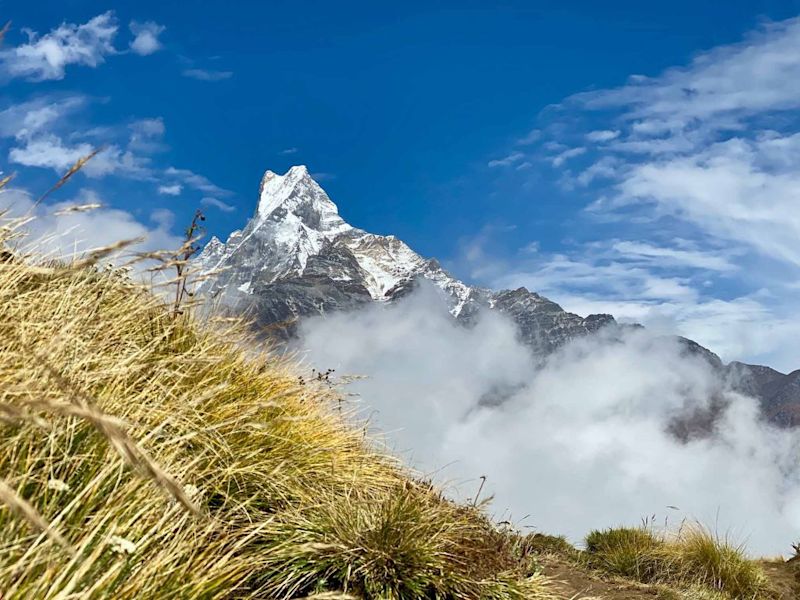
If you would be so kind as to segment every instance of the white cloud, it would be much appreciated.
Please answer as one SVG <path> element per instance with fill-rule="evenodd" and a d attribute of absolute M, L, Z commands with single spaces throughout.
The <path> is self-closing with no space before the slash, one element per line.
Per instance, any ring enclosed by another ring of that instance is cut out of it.
<path fill-rule="evenodd" d="M 182 72 L 183 76 L 201 81 L 214 82 L 225 80 L 233 76 L 233 72 L 229 71 L 210 70 L 195 68 L 187 69 Z"/>
<path fill-rule="evenodd" d="M 516 143 L 519 145 L 529 145 L 533 144 L 541 139 L 542 135 L 542 131 L 539 129 L 533 129 L 522 137 L 518 139 Z"/>
<path fill-rule="evenodd" d="M 216 198 L 212 197 L 205 197 L 201 199 L 201 204 L 205 206 L 210 206 L 215 208 L 224 212 L 231 212 L 235 211 L 235 207 L 224 202 Z"/>
<path fill-rule="evenodd" d="M 73 146 L 68 146 L 59 138 L 53 135 L 47 135 L 30 142 L 22 147 L 12 148 L 9 154 L 9 162 L 31 167 L 50 168 L 60 172 L 64 171 L 75 163 L 81 158 L 91 153 L 94 148 L 88 144 L 80 144 Z"/>
<path fill-rule="evenodd" d="M 82 96 L 71 96 L 60 98 L 42 97 L 12 105 L 0 112 L 0 137 L 14 138 L 18 140 L 31 139 L 37 134 L 48 130 L 70 114 L 85 106 L 86 98 Z"/>
<path fill-rule="evenodd" d="M 335 179 L 336 179 L 336 174 L 327 172 L 314 172 L 309 175 L 315 180 L 320 183 L 325 181 L 329 181 Z"/>
<path fill-rule="evenodd" d="M 128 149 L 146 153 L 152 153 L 164 150 L 166 147 L 162 141 L 165 131 L 165 124 L 161 117 L 155 118 L 148 118 L 136 120 L 129 126 L 131 133 L 128 143 Z"/>
<path fill-rule="evenodd" d="M 613 178 L 617 175 L 620 162 L 616 157 L 610 156 L 603 156 L 591 165 L 579 173 L 576 178 L 577 182 L 582 186 L 586 186 L 599 179 L 609 179 Z"/>
<path fill-rule="evenodd" d="M 193 172 L 187 169 L 180 169 L 173 167 L 168 167 L 165 171 L 165 175 L 171 178 L 178 179 L 186 186 L 191 188 L 213 196 L 221 196 L 225 197 L 233 194 L 229 191 L 222 188 L 213 183 L 206 177 Z"/>
<path fill-rule="evenodd" d="M 180 184 L 170 184 L 168 185 L 160 185 L 158 188 L 158 193 L 163 195 L 176 196 L 180 195 L 183 189 Z"/>
<path fill-rule="evenodd" d="M 631 165 L 621 182 L 614 206 L 651 202 L 654 209 L 694 223 L 713 236 L 742 243 L 767 256 L 800 266 L 800 213 L 797 208 L 800 197 L 800 173 L 796 170 L 800 159 L 800 133 L 764 141 L 735 138 L 715 144 L 691 154 Z M 786 154 L 777 161 L 768 156 L 775 147 L 786 145 Z"/>
<path fill-rule="evenodd" d="M 570 148 L 564 151 L 553 157 L 551 162 L 554 167 L 560 167 L 568 160 L 586 153 L 586 147 L 576 147 L 574 148 Z"/>
<path fill-rule="evenodd" d="M 536 262 L 527 266 L 521 265 L 492 280 L 493 287 L 504 289 L 513 289 L 525 287 L 543 294 L 558 302 L 565 291 L 594 297 L 598 295 L 616 299 L 628 299 L 693 302 L 700 296 L 689 278 L 672 275 L 662 275 L 651 270 L 646 262 L 623 261 L 607 255 L 601 257 L 600 249 L 596 247 L 591 260 L 559 254 L 538 256 Z"/>
<path fill-rule="evenodd" d="M 486 165 L 491 168 L 509 166 L 522 161 L 526 156 L 521 152 L 516 151 L 502 158 L 498 159 L 490 160 Z"/>
<path fill-rule="evenodd" d="M 625 121 L 635 124 L 637 133 L 655 135 L 707 127 L 709 122 L 729 128 L 740 127 L 743 119 L 769 111 L 779 111 L 800 108 L 800 101 L 794 83 L 800 75 L 800 17 L 783 21 L 767 23 L 737 44 L 722 46 L 700 54 L 686 67 L 669 69 L 657 78 L 641 77 L 632 78 L 628 85 L 620 88 L 580 94 L 572 100 L 590 108 L 623 107 Z"/>
<path fill-rule="evenodd" d="M 114 262 L 121 263 L 135 251 L 173 250 L 180 247 L 182 241 L 170 231 L 172 221 L 163 214 L 154 214 L 153 226 L 139 221 L 127 211 L 107 207 L 86 211 L 69 212 L 70 207 L 91 204 L 105 204 L 97 194 L 90 190 L 81 190 L 73 200 L 50 205 L 42 204 L 34 206 L 30 195 L 23 190 L 6 188 L 0 192 L 0 209 L 9 211 L 2 217 L 6 220 L 25 216 L 35 217 L 24 228 L 28 235 L 20 241 L 25 250 L 35 250 L 37 254 L 58 258 L 68 258 L 81 255 L 89 250 L 110 245 L 120 241 L 144 238 L 141 242 L 127 248 Z"/>
<path fill-rule="evenodd" d="M 144 137 L 160 137 L 164 135 L 165 131 L 165 127 L 162 117 L 156 118 L 139 119 L 131 124 L 132 131 L 137 135 Z"/>
<path fill-rule="evenodd" d="M 30 167 L 50 169 L 61 175 L 79 160 L 97 149 L 102 150 L 81 169 L 82 174 L 91 177 L 114 175 L 143 180 L 155 179 L 156 174 L 150 155 L 168 149 L 163 140 L 165 125 L 161 117 L 139 119 L 125 125 L 100 126 L 86 129 L 76 124 L 73 116 L 88 106 L 89 98 L 79 95 L 67 96 L 47 95 L 9 106 L 0 112 L 0 137 L 14 140 L 8 154 L 9 163 Z M 78 118 L 86 116 L 78 113 Z"/>
<path fill-rule="evenodd" d="M 792 279 L 770 285 L 768 295 L 759 285 L 773 281 L 771 273 L 758 274 L 737 250 L 729 247 L 703 248 L 688 240 L 674 239 L 670 245 L 657 245 L 643 241 L 613 240 L 576 247 L 572 254 L 530 253 L 523 248 L 517 260 L 498 262 L 496 258 L 483 253 L 472 257 L 472 275 L 488 283 L 491 287 L 512 289 L 523 287 L 534 290 L 576 314 L 609 313 L 621 321 L 641 323 L 654 332 L 685 335 L 719 354 L 726 361 L 736 360 L 767 365 L 788 372 L 798 368 L 795 338 L 800 334 L 800 325 L 795 316 L 800 310 L 800 302 L 790 284 Z M 749 282 L 751 290 L 735 287 L 736 291 L 717 298 L 716 286 L 720 281 L 728 285 L 741 278 Z"/>
<path fill-rule="evenodd" d="M 711 271 L 735 271 L 738 267 L 731 262 L 728 257 L 719 253 L 713 253 L 692 249 L 663 247 L 644 242 L 630 241 L 619 241 L 612 244 L 612 248 L 623 257 L 627 258 L 648 260 L 659 266 L 674 266 L 696 268 Z"/>
<path fill-rule="evenodd" d="M 290 155 L 295 154 L 300 151 L 297 147 L 292 147 L 284 149 L 280 153 L 280 154 L 285 155 Z"/>
<path fill-rule="evenodd" d="M 163 47 L 159 39 L 160 34 L 165 30 L 164 26 L 151 21 L 144 22 L 130 21 L 129 28 L 134 37 L 129 46 L 134 53 L 144 56 L 152 54 Z"/>
<path fill-rule="evenodd" d="M 87 143 L 67 144 L 59 136 L 48 134 L 27 142 L 24 146 L 12 148 L 9 154 L 9 162 L 31 167 L 48 168 L 62 174 L 79 160 L 95 150 L 94 146 Z M 82 173 L 90 177 L 100 177 L 112 174 L 117 174 L 135 178 L 146 178 L 150 176 L 150 169 L 147 161 L 115 145 L 104 148 L 81 169 Z"/>
<path fill-rule="evenodd" d="M 592 142 L 607 142 L 616 139 L 622 133 L 618 130 L 596 130 L 590 132 L 586 135 L 586 139 Z"/>
<path fill-rule="evenodd" d="M 795 316 L 800 308 L 799 304 L 784 306 L 766 303 L 755 294 L 726 300 L 708 297 L 686 302 L 678 300 L 629 297 L 598 293 L 592 294 L 553 290 L 549 293 L 567 310 L 583 315 L 597 313 L 613 314 L 620 321 L 645 325 L 650 332 L 683 335 L 714 351 L 726 362 L 737 360 L 769 366 L 787 373 L 797 368 L 796 340 L 800 334 L 800 325 Z"/>
<path fill-rule="evenodd" d="M 110 11 L 90 19 L 87 23 L 79 25 L 64 23 L 44 36 L 38 36 L 35 32 L 27 31 L 28 42 L 13 48 L 0 50 L 0 73 L 8 78 L 23 78 L 33 81 L 55 80 L 64 79 L 66 66 L 74 64 L 92 67 L 96 67 L 104 62 L 106 56 L 116 53 L 113 43 L 118 27 L 114 14 Z"/>
<path fill-rule="evenodd" d="M 540 371 L 533 371 L 527 351 L 518 344 L 512 325 L 492 314 L 470 329 L 455 326 L 440 301 L 423 291 L 393 308 L 376 307 L 353 314 L 329 316 L 304 323 L 302 343 L 311 365 L 320 369 L 335 368 L 337 373 L 368 375 L 349 388 L 358 393 L 372 425 L 387 433 L 390 446 L 411 456 L 412 463 L 442 481 L 461 483 L 453 492 L 462 498 L 473 498 L 482 474 L 488 477 L 484 495 L 495 494 L 494 508 L 515 521 L 529 515 L 522 524 L 550 533 L 563 533 L 578 542 L 590 529 L 622 524 L 637 525 L 640 518 L 654 514 L 678 527 L 682 519 L 699 519 L 748 543 L 749 550 L 759 554 L 788 553 L 800 524 L 800 474 L 797 461 L 800 437 L 796 431 L 775 430 L 760 421 L 755 401 L 724 390 L 706 363 L 686 354 L 673 339 L 632 331 L 618 344 L 599 339 L 582 339 L 564 348 Z M 704 409 L 715 394 L 730 402 L 712 434 L 682 442 L 668 432 L 675 418 Z"/>

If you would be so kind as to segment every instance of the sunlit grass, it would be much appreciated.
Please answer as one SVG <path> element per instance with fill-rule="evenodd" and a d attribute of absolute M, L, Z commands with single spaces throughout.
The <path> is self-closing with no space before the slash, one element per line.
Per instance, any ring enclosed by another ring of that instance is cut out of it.
<path fill-rule="evenodd" d="M 0 585 L 3 600 L 41 598 L 289 598 L 318 594 L 320 598 L 550 598 L 546 582 L 532 571 L 512 537 L 498 530 L 477 508 L 450 503 L 432 486 L 415 483 L 410 473 L 376 449 L 347 415 L 341 415 L 335 392 L 326 386 L 301 381 L 293 364 L 254 347 L 239 324 L 199 324 L 188 314 L 179 314 L 118 271 L 98 268 L 103 251 L 71 264 L 44 263 L 8 251 L 0 256 Z M 11 230 L 5 228 L 0 243 L 5 245 Z"/>

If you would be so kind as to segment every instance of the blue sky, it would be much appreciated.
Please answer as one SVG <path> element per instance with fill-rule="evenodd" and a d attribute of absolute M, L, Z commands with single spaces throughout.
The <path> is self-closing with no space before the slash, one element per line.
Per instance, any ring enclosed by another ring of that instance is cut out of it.
<path fill-rule="evenodd" d="M 222 237 L 242 225 L 254 208 L 261 173 L 306 163 L 352 224 L 379 233 L 395 233 L 423 255 L 439 257 L 459 278 L 493 287 L 528 286 L 581 313 L 601 311 L 695 338 L 728 358 L 766 362 L 787 370 L 800 367 L 797 272 L 800 267 L 800 138 L 798 132 L 800 51 L 800 1 L 725 1 L 721 2 L 363 2 L 201 2 L 147 2 L 111 4 L 92 1 L 0 3 L 0 15 L 13 21 L 0 55 L 0 169 L 18 176 L 4 200 L 24 206 L 88 149 L 102 145 L 106 150 L 40 209 L 40 228 L 61 232 L 75 226 L 93 244 L 146 233 L 153 249 L 171 245 L 197 206 L 207 211 L 209 231 Z M 100 202 L 108 208 L 59 220 L 51 216 L 64 202 Z"/>

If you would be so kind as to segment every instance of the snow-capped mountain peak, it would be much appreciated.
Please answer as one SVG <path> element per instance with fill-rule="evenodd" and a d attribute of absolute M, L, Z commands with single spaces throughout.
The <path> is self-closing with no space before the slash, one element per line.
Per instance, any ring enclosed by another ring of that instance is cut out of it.
<path fill-rule="evenodd" d="M 351 227 L 339 216 L 337 207 L 310 174 L 306 166 L 300 165 L 290 168 L 285 175 L 279 175 L 268 169 L 263 176 L 259 192 L 259 202 L 256 215 L 259 220 L 271 219 L 275 221 L 285 220 L 301 222 L 305 227 L 323 234 L 327 237 L 335 236 Z"/>
<path fill-rule="evenodd" d="M 267 170 L 262 179 L 257 210 L 244 229 L 231 235 L 225 244 L 214 238 L 196 261 L 200 272 L 220 272 L 197 288 L 200 294 L 210 295 L 230 308 L 255 312 L 264 323 L 281 321 L 301 316 L 351 308 L 373 301 L 390 302 L 402 296 L 420 280 L 426 280 L 440 289 L 448 300 L 454 317 L 468 322 L 478 310 L 505 310 L 537 314 L 525 323 L 523 333 L 538 346 L 549 348 L 572 336 L 587 332 L 592 322 L 564 311 L 557 305 L 524 290 L 496 293 L 464 284 L 442 269 L 437 261 L 423 258 L 396 236 L 373 234 L 353 227 L 342 219 L 336 206 L 304 166 L 295 166 L 282 175 Z"/>

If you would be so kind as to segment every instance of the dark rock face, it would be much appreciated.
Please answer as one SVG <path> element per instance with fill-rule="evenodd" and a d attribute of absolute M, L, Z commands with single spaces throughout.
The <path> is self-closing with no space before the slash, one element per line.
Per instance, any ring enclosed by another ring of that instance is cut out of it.
<path fill-rule="evenodd" d="M 585 318 L 565 311 L 557 304 L 524 288 L 498 292 L 492 295 L 492 308 L 510 317 L 518 326 L 521 340 L 539 354 L 547 355 L 571 339 L 594 332 L 605 326 L 617 325 L 612 315 L 590 315 Z"/>
<path fill-rule="evenodd" d="M 405 297 L 424 281 L 437 287 L 448 303 L 453 319 L 469 327 L 483 311 L 496 311 L 509 317 L 517 326 L 520 340 L 541 360 L 569 341 L 611 327 L 621 330 L 641 326 L 617 324 L 612 315 L 596 314 L 583 317 L 565 311 L 558 304 L 526 289 L 494 291 L 466 285 L 446 272 L 435 259 L 423 259 L 396 237 L 375 235 L 350 226 L 339 216 L 337 207 L 303 167 L 294 167 L 282 176 L 267 171 L 262 181 L 257 211 L 242 231 L 233 232 L 225 243 L 213 237 L 193 265 L 206 278 L 195 291 L 221 312 L 247 315 L 258 327 L 284 339 L 293 335 L 298 318 L 354 310 L 373 302 L 390 303 Z M 785 427 L 800 426 L 800 370 L 787 375 L 766 367 L 735 362 L 725 366 L 718 356 L 690 339 L 678 338 L 687 355 L 699 357 L 716 370 L 729 388 L 759 399 L 766 419 Z M 719 405 L 712 403 L 712 412 L 674 424 L 676 437 L 688 439 L 710 428 Z M 485 403 L 500 403 L 507 391 L 498 390 Z"/>
<path fill-rule="evenodd" d="M 731 387 L 744 394 L 756 397 L 760 402 L 762 411 L 769 421 L 785 427 L 795 427 L 800 426 L 800 369 L 788 374 L 781 373 L 769 367 L 757 365 L 750 365 L 738 362 L 733 362 L 725 367 L 725 375 Z"/>

